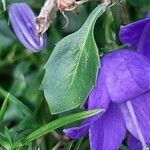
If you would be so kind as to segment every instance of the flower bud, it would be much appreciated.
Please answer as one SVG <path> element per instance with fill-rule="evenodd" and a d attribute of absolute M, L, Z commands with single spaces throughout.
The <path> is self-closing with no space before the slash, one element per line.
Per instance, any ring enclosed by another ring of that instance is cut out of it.
<path fill-rule="evenodd" d="M 37 52 L 41 50 L 45 47 L 47 43 L 46 34 L 45 34 L 42 36 L 38 34 L 37 35 L 36 28 L 36 19 L 35 15 L 29 6 L 25 3 L 15 3 L 11 5 L 9 11 L 9 15 L 10 21 L 12 25 L 13 29 L 16 34 L 18 38 L 24 46 L 28 49 L 33 52 Z"/>

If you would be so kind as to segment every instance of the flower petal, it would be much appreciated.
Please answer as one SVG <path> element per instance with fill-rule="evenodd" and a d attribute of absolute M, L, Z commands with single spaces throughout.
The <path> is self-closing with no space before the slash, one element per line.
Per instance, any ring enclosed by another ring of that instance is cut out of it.
<path fill-rule="evenodd" d="M 140 41 L 138 45 L 137 52 L 138 52 L 144 55 L 149 58 L 150 58 L 150 40 L 149 42 L 150 38 L 150 23 L 147 23 L 147 24 L 144 29 L 143 33 L 140 39 Z"/>
<path fill-rule="evenodd" d="M 127 142 L 129 150 L 142 150 L 142 145 L 140 141 L 134 137 L 135 136 L 130 135 Z"/>
<path fill-rule="evenodd" d="M 105 85 L 105 70 L 104 70 L 105 68 L 103 66 L 103 62 L 101 65 L 101 70 L 100 68 L 97 80 L 96 85 L 89 96 L 88 103 L 88 109 L 91 109 L 102 108 L 106 110 L 108 107 L 110 101 L 106 86 Z"/>
<path fill-rule="evenodd" d="M 137 118 L 138 123 L 144 138 L 147 143 L 149 143 L 150 141 L 150 133 L 149 135 L 150 127 L 150 112 L 149 114 L 150 106 L 150 92 L 149 92 L 145 94 L 144 94 L 133 100 L 131 102 Z M 128 109 L 124 103 L 124 106 L 122 107 L 121 108 L 127 128 L 134 136 L 138 138 L 138 135 L 133 122 L 130 114 L 128 110 Z"/>
<path fill-rule="evenodd" d="M 133 46 L 136 46 L 136 48 L 139 42 L 143 32 L 146 24 L 150 22 L 150 18 L 146 18 L 146 19 L 141 20 L 121 27 L 119 35 L 120 37 L 121 42 L 125 44 L 129 44 Z"/>
<path fill-rule="evenodd" d="M 38 35 L 37 35 L 36 31 L 35 20 L 35 16 L 30 7 L 25 3 L 15 3 L 11 5 L 9 11 L 9 17 L 13 28 L 18 38 L 26 48 L 34 52 L 37 52 L 45 47 L 46 45 L 47 40 L 46 39 L 46 35 L 45 35 L 42 37 Z"/>
<path fill-rule="evenodd" d="M 93 116 L 86 119 L 85 119 L 80 127 L 76 127 L 65 129 L 63 131 L 67 136 L 73 139 L 77 139 L 83 137 L 88 131 L 92 123 L 93 123 L 97 120 L 102 116 L 102 114 L 98 114 L 98 115 Z"/>
<path fill-rule="evenodd" d="M 118 50 L 104 56 L 103 61 L 104 67 L 106 68 L 103 68 L 105 71 L 106 84 L 110 99 L 114 102 L 118 103 L 127 101 L 133 99 L 149 90 L 150 90 L 150 60 L 146 57 L 133 51 L 129 50 Z"/>
<path fill-rule="evenodd" d="M 63 130 L 63 131 L 66 135 L 72 139 L 77 139 L 82 137 L 88 132 L 90 125 L 91 124 L 86 124 L 79 127 L 77 127 L 66 129 Z"/>
<path fill-rule="evenodd" d="M 105 114 L 91 125 L 90 130 L 90 141 L 91 149 L 94 150 L 115 150 L 119 149 L 120 146 L 124 138 L 126 130 L 125 125 L 123 121 L 122 115 L 120 111 L 116 105 L 112 104 L 110 104 L 110 106 Z"/>

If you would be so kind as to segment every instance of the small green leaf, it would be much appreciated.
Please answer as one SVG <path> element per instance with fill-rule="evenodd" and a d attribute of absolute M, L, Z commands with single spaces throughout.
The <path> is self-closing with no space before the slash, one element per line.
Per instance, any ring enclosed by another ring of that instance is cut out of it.
<path fill-rule="evenodd" d="M 92 111 L 87 111 L 81 112 L 71 115 L 60 118 L 53 121 L 45 125 L 34 131 L 30 134 L 24 138 L 20 144 L 19 143 L 16 145 L 24 145 L 31 142 L 32 141 L 50 132 L 52 132 L 58 128 L 59 128 L 70 123 L 80 120 L 85 118 L 90 117 L 97 114 L 101 112 L 103 110 L 90 110 Z"/>
<path fill-rule="evenodd" d="M 4 128 L 4 132 L 5 138 L 10 142 L 8 143 L 12 144 L 12 141 L 10 133 L 8 128 L 7 127 L 6 125 Z"/>
<path fill-rule="evenodd" d="M 2 0 L 3 8 L 5 12 L 6 10 L 6 1 L 4 0 Z"/>
<path fill-rule="evenodd" d="M 7 150 L 11 150 L 11 146 L 8 142 L 4 140 L 0 140 L 0 145 L 2 146 Z"/>
<path fill-rule="evenodd" d="M 3 122 L 0 122 L 0 145 L 4 147 L 5 148 L 7 149 L 5 150 L 10 150 L 11 149 L 12 141 L 11 136 L 7 127 Z"/>
<path fill-rule="evenodd" d="M 82 105 L 85 101 L 88 95 L 92 88 L 95 84 L 97 74 L 99 66 L 99 58 L 98 51 L 93 35 L 93 31 L 95 23 L 98 17 L 104 13 L 106 9 L 106 4 L 102 4 L 97 6 L 94 10 L 89 16 L 83 26 L 76 32 L 66 37 L 59 42 L 58 42 L 51 55 L 45 67 L 46 71 L 43 81 L 43 88 L 46 99 L 49 107 L 52 114 L 56 114 L 62 112 L 76 108 Z"/>
<path fill-rule="evenodd" d="M 7 110 L 8 100 L 10 93 L 8 93 L 5 98 L 0 111 L 0 121 L 2 121 L 4 117 L 6 110 Z"/>
<path fill-rule="evenodd" d="M 26 115 L 32 115 L 33 117 L 33 114 L 31 110 L 24 104 L 18 99 L 12 95 L 10 94 L 8 99 L 12 101 L 19 107 L 23 110 Z M 4 97 L 5 97 L 10 93 L 4 90 L 4 89 L 0 87 L 0 95 Z"/>

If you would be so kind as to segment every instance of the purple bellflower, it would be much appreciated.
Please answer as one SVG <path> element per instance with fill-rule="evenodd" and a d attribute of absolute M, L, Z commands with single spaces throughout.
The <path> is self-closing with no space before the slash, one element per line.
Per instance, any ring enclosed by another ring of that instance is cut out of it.
<path fill-rule="evenodd" d="M 36 19 L 35 15 L 29 6 L 25 3 L 15 3 L 11 5 L 9 11 L 9 15 L 10 21 L 12 25 L 13 29 L 16 34 L 18 38 L 25 47 L 33 52 L 37 52 L 43 49 L 47 45 L 47 41 L 46 34 L 45 34 L 42 36 L 38 35 L 36 32 Z"/>
<path fill-rule="evenodd" d="M 146 18 L 146 19 L 130 24 L 121 28 L 120 35 L 121 41 L 126 44 L 128 44 L 130 48 L 126 49 L 117 50 L 108 54 L 104 55 L 101 62 L 101 68 L 98 75 L 97 82 L 95 87 L 90 94 L 88 100 L 88 110 L 92 109 L 101 108 L 105 110 L 103 114 L 98 115 L 85 120 L 80 127 L 76 127 L 64 130 L 65 134 L 73 139 L 77 139 L 83 136 L 89 132 L 90 145 L 92 150 L 118 150 L 125 136 L 127 130 L 131 133 L 132 137 L 128 141 L 129 148 L 132 150 L 136 150 L 136 145 L 134 146 L 133 144 L 138 142 L 140 143 L 137 150 L 149 150 L 148 146 L 150 142 L 150 80 L 150 41 L 149 43 L 150 35 L 150 18 Z M 131 48 L 135 47 L 135 51 L 129 49 Z"/>

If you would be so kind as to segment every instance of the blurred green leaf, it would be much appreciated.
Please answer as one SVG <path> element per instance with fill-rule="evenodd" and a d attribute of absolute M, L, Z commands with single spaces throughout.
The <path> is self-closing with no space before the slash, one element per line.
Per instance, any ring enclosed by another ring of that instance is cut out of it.
<path fill-rule="evenodd" d="M 31 142 L 28 147 L 28 150 L 36 150 L 32 148 L 34 147 L 33 146 Z"/>
<path fill-rule="evenodd" d="M 83 138 L 80 138 L 77 143 L 74 149 L 75 150 L 80 150 L 80 146 L 83 140 Z"/>
<path fill-rule="evenodd" d="M 71 150 L 71 149 L 73 145 L 73 141 L 74 143 L 73 139 L 72 141 L 69 141 L 67 145 L 63 150 Z"/>
<path fill-rule="evenodd" d="M 55 114 L 69 110 L 77 107 L 83 105 L 91 89 L 95 84 L 97 74 L 99 66 L 99 58 L 98 51 L 93 35 L 93 31 L 96 20 L 100 16 L 105 12 L 106 8 L 106 4 L 101 4 L 91 13 L 86 21 L 82 27 L 76 32 L 66 37 L 59 42 L 58 42 L 51 55 L 45 67 L 46 71 L 43 81 L 43 88 L 46 99 L 52 114 Z"/>
<path fill-rule="evenodd" d="M 36 120 L 37 119 L 30 116 L 27 116 L 25 117 L 21 120 L 17 126 L 16 125 L 14 129 L 13 129 L 11 134 L 16 136 L 13 136 L 13 142 L 15 143 L 20 140 L 22 139 L 29 134 L 39 127 L 39 125 Z"/>
<path fill-rule="evenodd" d="M 54 131 L 54 130 L 63 126 L 70 123 L 80 120 L 85 118 L 90 117 L 97 114 L 101 112 L 101 110 L 90 110 L 92 111 L 87 111 L 81 112 L 71 115 L 60 118 L 53 121 L 45 125 L 34 131 L 23 139 L 21 142 L 22 143 L 19 143 L 15 144 L 21 146 L 30 142 L 50 132 Z"/>
<path fill-rule="evenodd" d="M 1 145 L 8 150 L 10 150 L 11 149 L 12 141 L 10 134 L 8 129 L 2 121 L 0 124 L 0 145 Z"/>
<path fill-rule="evenodd" d="M 26 79 L 27 87 L 24 92 L 24 97 L 29 100 L 29 102 L 36 106 L 37 107 L 39 107 L 40 103 L 39 101 L 41 101 L 43 97 L 42 91 L 40 90 L 39 89 L 43 75 L 40 69 L 37 73 L 37 71 L 33 71 L 29 74 L 26 76 Z"/>
<path fill-rule="evenodd" d="M 14 78 L 10 91 L 13 95 L 17 96 L 21 96 L 19 95 L 23 94 L 24 91 L 27 85 L 26 81 L 27 82 L 25 78 L 25 74 L 29 71 L 30 63 L 28 62 L 23 61 L 21 62 L 17 65 L 16 66 L 16 67 L 13 74 Z"/>
<path fill-rule="evenodd" d="M 6 10 L 6 1 L 4 0 L 2 0 L 3 8 L 5 12 Z"/>
<path fill-rule="evenodd" d="M 6 21 L 7 20 L 1 19 L 0 24 L 0 42 L 1 40 L 0 47 L 0 55 L 1 53 L 2 52 L 11 45 L 13 44 L 13 43 L 16 39 L 16 38 L 10 29 L 8 25 L 8 22 Z"/>
<path fill-rule="evenodd" d="M 106 41 L 105 45 L 105 49 L 102 50 L 105 52 L 109 52 L 114 50 L 118 48 L 117 40 L 118 34 L 116 34 L 116 32 L 113 27 L 115 21 L 114 18 L 113 14 L 111 9 L 108 9 L 106 12 L 105 20 L 104 25 L 105 29 L 104 27 L 105 31 L 105 41 Z M 116 28 L 116 25 L 115 26 Z"/>
<path fill-rule="evenodd" d="M 134 6 L 139 7 L 150 4 L 150 1 L 148 0 L 126 0 L 129 2 Z"/>
<path fill-rule="evenodd" d="M 8 93 L 5 98 L 0 111 L 0 121 L 2 121 L 6 111 L 7 110 L 8 100 L 10 93 Z"/>
<path fill-rule="evenodd" d="M 7 150 L 11 150 L 11 144 L 6 141 L 3 139 L 1 140 L 0 141 L 0 146 L 2 146 Z M 2 150 L 3 150 L 3 149 L 2 148 Z"/>
<path fill-rule="evenodd" d="M 9 100 L 13 101 L 17 106 L 18 104 L 18 108 L 19 106 L 23 112 L 27 115 L 33 115 L 32 111 L 24 104 L 18 99 L 12 95 L 10 93 Z M 4 89 L 0 87 L 0 95 L 4 97 L 6 97 L 7 96 L 9 92 L 5 91 Z"/>

